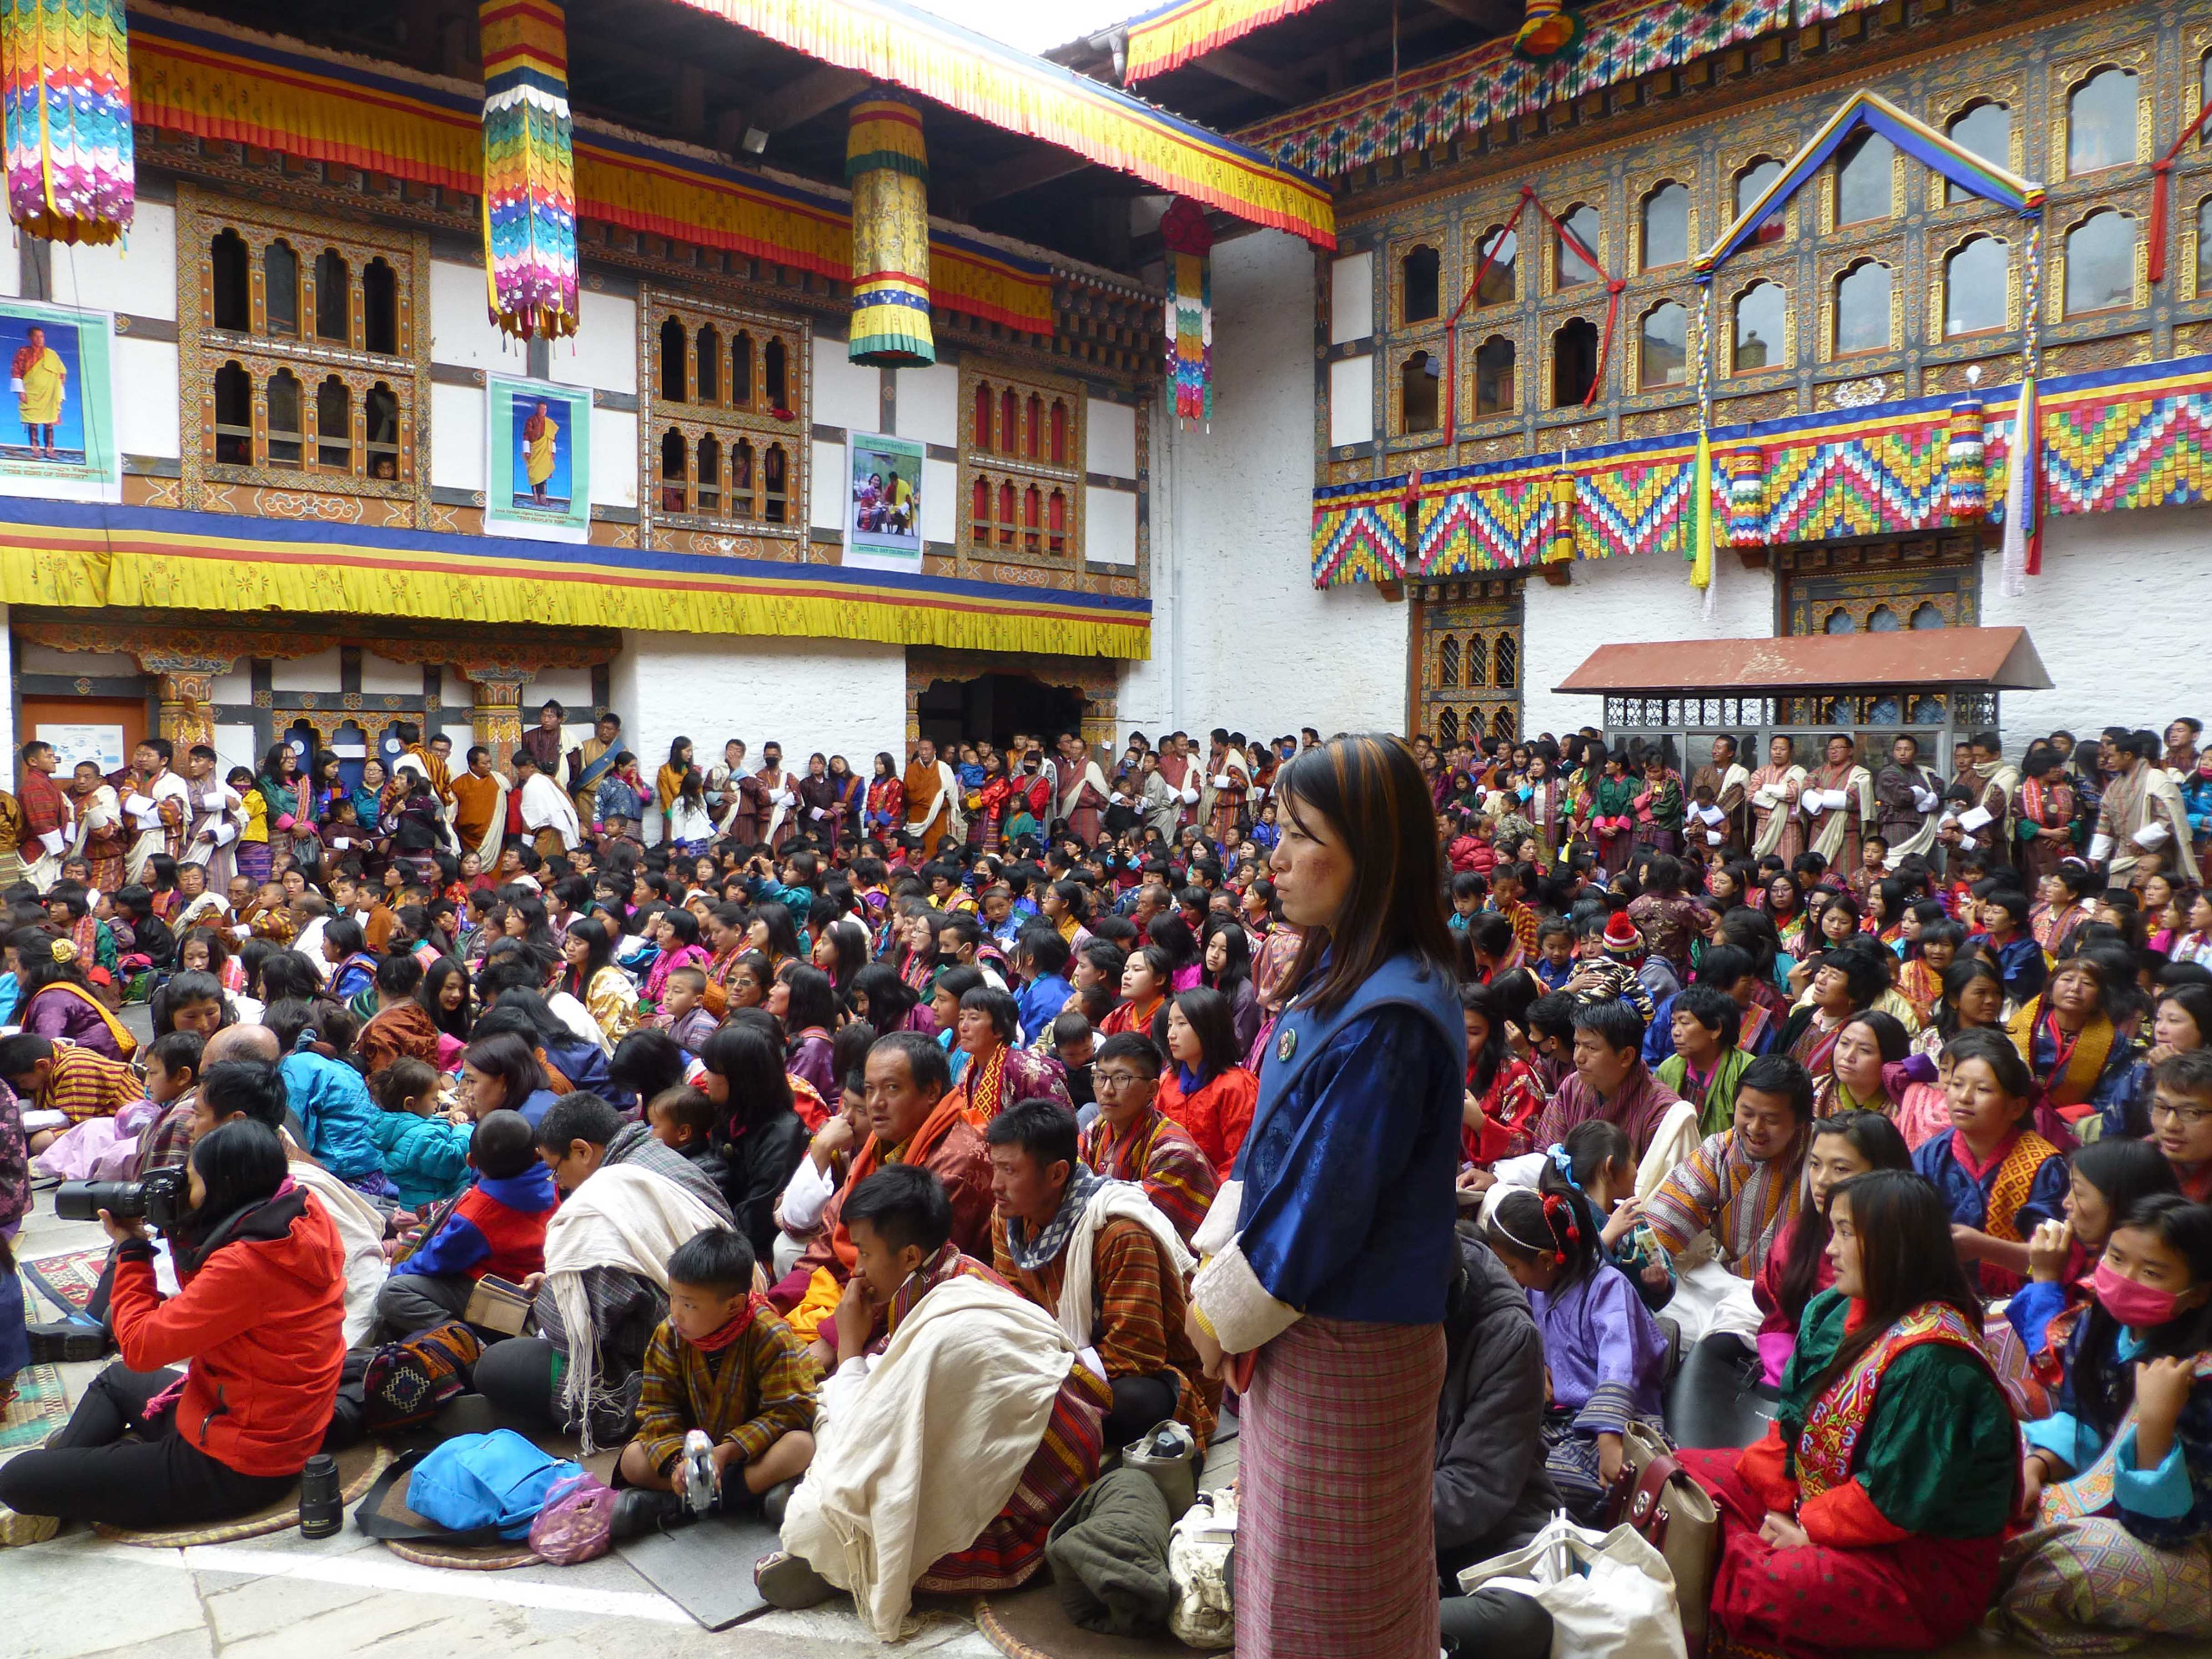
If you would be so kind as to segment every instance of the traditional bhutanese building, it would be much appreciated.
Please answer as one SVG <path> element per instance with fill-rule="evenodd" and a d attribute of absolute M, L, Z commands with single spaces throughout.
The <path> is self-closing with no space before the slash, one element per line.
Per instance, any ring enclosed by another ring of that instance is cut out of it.
<path fill-rule="evenodd" d="M 1933 744 L 1999 722 L 2014 755 L 2029 735 L 2205 714 L 2201 625 L 2188 607 L 2212 573 L 2204 501 L 2212 403 L 2212 15 L 2201 8 L 1954 0 L 1184 0 L 1052 56 L 1112 77 L 1329 185 L 1336 246 L 1231 227 L 1211 250 L 1212 427 L 1167 428 L 1154 455 L 1154 627 L 1163 690 L 1146 715 L 1267 731 L 1374 725 L 1447 737 L 1575 731 L 1676 738 L 1701 763 L 1708 734 L 1911 729 Z"/>
<path fill-rule="evenodd" d="M 565 705 L 572 737 L 611 707 L 650 771 L 680 734 L 710 763 L 728 736 L 848 754 L 857 769 L 915 732 L 1115 732 L 1124 681 L 1153 653 L 1153 468 L 1167 349 L 1157 219 L 1178 198 L 1198 222 L 1262 225 L 1330 244 L 1329 194 L 1304 174 L 1131 95 L 889 0 L 425 0 L 175 6 L 88 0 L 58 15 L 19 7 L 0 30 L 12 234 L 0 260 L 0 331 L 12 388 L 0 405 L 0 572 L 13 749 L 36 735 L 115 766 L 145 732 L 215 744 L 227 764 L 250 764 L 275 740 L 374 753 L 404 720 L 507 751 L 545 699 Z"/>

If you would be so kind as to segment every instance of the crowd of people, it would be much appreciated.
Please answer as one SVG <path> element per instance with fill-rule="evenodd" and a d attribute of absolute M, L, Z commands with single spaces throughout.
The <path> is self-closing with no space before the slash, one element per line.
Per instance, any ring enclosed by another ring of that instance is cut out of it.
<path fill-rule="evenodd" d="M 8 910 L 0 1000 L 0 1239 L 12 1237 L 44 1180 L 168 1181 L 175 1213 L 101 1216 L 114 1249 L 86 1318 L 34 1327 L 0 1273 L 0 1395 L 32 1357 L 111 1342 L 118 1354 L 50 1444 L 0 1465 L 0 1536 L 23 1542 L 72 1519 L 136 1527 L 217 1521 L 265 1504 L 315 1451 L 393 1422 L 396 1401 L 480 1393 L 514 1420 L 618 1452 L 616 1536 L 685 1523 L 690 1430 L 712 1440 L 719 1498 L 781 1528 L 757 1579 L 780 1607 L 844 1592 L 892 1640 L 918 1594 L 1009 1589 L 1041 1571 L 1049 1533 L 1131 1443 L 1171 1420 L 1200 1452 L 1230 1413 L 1240 1425 L 1235 1596 L 1239 1650 L 1279 1656 L 1550 1650 L 1541 1602 L 1457 1575 L 1527 1543 L 1558 1509 L 1596 1525 L 1617 1511 L 1636 1443 L 1659 1436 L 1720 1510 L 1711 1640 L 1756 1654 L 1939 1647 L 1985 1620 L 2057 1653 L 2212 1633 L 2212 912 L 2197 878 L 2212 810 L 2197 723 L 2037 739 L 2015 764 L 1984 733 L 1940 776 L 1902 736 L 1873 771 L 1838 733 L 1808 769 L 1781 736 L 1752 771 L 1727 738 L 1686 777 L 1670 746 L 1561 741 L 1142 736 L 1102 760 L 1075 733 L 786 765 L 776 742 L 703 769 L 683 738 L 648 783 L 611 714 L 573 749 L 550 703 L 502 770 L 407 727 L 390 768 L 274 748 L 256 775 L 151 739 L 112 778 L 31 743 L 0 815 Z M 155 1036 L 142 1046 L 118 1011 L 143 997 Z"/>

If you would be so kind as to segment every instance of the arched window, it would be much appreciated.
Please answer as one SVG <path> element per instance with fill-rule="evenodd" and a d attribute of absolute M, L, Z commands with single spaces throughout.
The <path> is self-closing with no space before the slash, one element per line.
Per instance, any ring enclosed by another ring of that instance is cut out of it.
<path fill-rule="evenodd" d="M 368 352 L 392 356 L 399 353 L 398 289 L 396 273 L 387 262 L 380 258 L 370 260 L 362 271 L 363 345 Z"/>
<path fill-rule="evenodd" d="M 1455 744 L 1459 738 L 1459 725 L 1457 713 L 1449 707 L 1438 711 L 1437 717 L 1437 738 L 1440 743 L 1448 745 Z"/>
<path fill-rule="evenodd" d="M 1509 743 L 1516 739 L 1516 725 L 1512 710 L 1509 708 L 1499 708 L 1493 714 L 1492 720 L 1492 736 Z"/>
<path fill-rule="evenodd" d="M 1501 635 L 1496 643 L 1494 663 L 1495 673 L 1493 684 L 1496 688 L 1510 689 L 1516 685 L 1517 678 L 1517 644 L 1510 635 Z"/>
<path fill-rule="evenodd" d="M 1892 274 L 1886 265 L 1869 260 L 1856 264 L 1837 279 L 1835 289 L 1833 355 L 1838 357 L 1888 349 L 1892 344 L 1891 331 Z"/>
<path fill-rule="evenodd" d="M 661 395 L 664 399 L 674 402 L 687 402 L 689 382 L 687 369 L 688 338 L 682 323 L 672 316 L 664 321 L 659 332 Z"/>
<path fill-rule="evenodd" d="M 1000 453 L 1012 455 L 1017 453 L 1019 422 L 1018 394 L 1012 388 L 1006 388 L 1000 395 L 999 423 L 993 447 Z"/>
<path fill-rule="evenodd" d="M 1948 136 L 1955 143 L 1994 166 L 2010 169 L 2011 112 L 2006 105 L 1992 101 L 1974 103 L 1953 118 L 1947 129 Z M 1954 181 L 1946 180 L 1946 201 L 1949 204 L 1961 204 L 1978 199 Z"/>
<path fill-rule="evenodd" d="M 688 456 L 685 441 L 681 432 L 672 427 L 664 433 L 659 447 L 660 507 L 665 511 L 681 513 L 688 508 Z"/>
<path fill-rule="evenodd" d="M 1486 636 L 1479 632 L 1468 636 L 1464 658 L 1466 684 L 1471 688 L 1480 688 L 1486 684 L 1488 674 L 1488 649 Z"/>
<path fill-rule="evenodd" d="M 714 404 L 720 401 L 719 384 L 721 356 L 719 333 L 712 325 L 702 325 L 696 334 L 696 401 L 702 404 Z"/>
<path fill-rule="evenodd" d="M 2008 322 L 2008 250 L 2004 243 L 1989 236 L 1977 236 L 1949 253 L 1944 262 L 1944 337 L 1950 337 L 2003 329 Z"/>
<path fill-rule="evenodd" d="M 1946 619 L 1942 610 L 1932 603 L 1923 602 L 1912 612 L 1909 621 L 1910 629 L 1916 631 L 1942 628 L 1947 625 Z"/>
<path fill-rule="evenodd" d="M 249 465 L 252 464 L 252 383 L 244 368 L 235 362 L 227 362 L 216 370 L 213 383 L 216 462 L 226 465 Z"/>
<path fill-rule="evenodd" d="M 1847 635 L 1857 632 L 1856 622 L 1848 611 L 1838 607 L 1829 614 L 1823 625 L 1823 633 L 1829 635 Z"/>
<path fill-rule="evenodd" d="M 1735 301 L 1731 373 L 1741 374 L 1765 369 L 1785 367 L 1786 293 L 1778 283 L 1759 281 L 1740 294 Z"/>
<path fill-rule="evenodd" d="M 754 495 L 755 476 L 755 453 L 750 440 L 740 438 L 732 448 L 729 489 L 729 513 L 732 517 L 750 518 L 758 516 Z"/>
<path fill-rule="evenodd" d="M 1656 306 L 1644 316 L 1640 333 L 1638 389 L 1648 391 L 1684 385 L 1687 377 L 1687 313 L 1682 306 L 1668 301 Z"/>
<path fill-rule="evenodd" d="M 2109 66 L 2097 72 L 2073 90 L 2068 102 L 2068 173 L 2073 176 L 2136 161 L 2138 78 L 2132 71 Z"/>
<path fill-rule="evenodd" d="M 1440 314 L 1440 257 L 1436 248 L 1422 246 L 1413 248 L 1401 259 L 1402 321 L 1407 325 L 1433 319 Z"/>
<path fill-rule="evenodd" d="M 1877 605 L 1867 619 L 1867 632 L 1877 634 L 1899 632 L 1900 622 L 1895 611 L 1886 605 Z"/>
<path fill-rule="evenodd" d="M 1439 426 L 1440 365 L 1433 355 L 1425 349 L 1414 351 L 1401 367 L 1401 433 L 1407 434 L 1436 431 Z"/>
<path fill-rule="evenodd" d="M 1455 637 L 1446 634 L 1439 643 L 1437 665 L 1437 685 L 1443 689 L 1455 689 L 1460 683 L 1461 655 L 1459 645 Z"/>
<path fill-rule="evenodd" d="M 1037 485 L 1032 483 L 1026 486 L 1023 493 L 1022 506 L 1022 544 L 1024 551 L 1035 553 L 1040 550 L 1042 539 L 1042 493 Z"/>
<path fill-rule="evenodd" d="M 1757 158 L 1735 177 L 1735 212 L 1739 216 L 1751 208 L 1782 173 L 1781 162 L 1770 158 Z M 1753 246 L 1762 245 L 1780 240 L 1785 230 L 1785 209 L 1778 206 L 1761 223 L 1753 237 Z"/>
<path fill-rule="evenodd" d="M 1034 460 L 1039 458 L 1042 439 L 1042 398 L 1033 392 L 1026 399 L 1024 428 L 1022 452 L 1028 459 Z"/>
<path fill-rule="evenodd" d="M 978 475 L 972 483 L 970 507 L 972 539 L 978 544 L 988 544 L 990 538 L 992 493 L 989 480 Z"/>
<path fill-rule="evenodd" d="M 396 394 L 388 384 L 380 381 L 372 386 L 364 397 L 364 420 L 369 477 L 395 482 L 400 476 L 398 404 Z"/>
<path fill-rule="evenodd" d="M 1477 348 L 1474 361 L 1474 414 L 1478 417 L 1512 413 L 1519 408 L 1516 386 L 1516 346 L 1512 341 L 1502 336 L 1492 336 Z"/>
<path fill-rule="evenodd" d="M 754 399 L 755 374 L 755 342 L 748 331 L 739 331 L 732 342 L 732 373 L 731 401 L 738 408 L 750 407 Z"/>
<path fill-rule="evenodd" d="M 1689 223 L 1690 194 L 1686 187 L 1669 180 L 1657 186 L 1643 203 L 1641 270 L 1650 270 L 1686 263 L 1689 258 Z"/>
<path fill-rule="evenodd" d="M 719 514 L 721 510 L 721 453 L 718 440 L 710 434 L 702 435 L 697 447 L 696 495 L 698 512 L 703 514 Z M 708 360 L 702 353 L 702 364 Z"/>
<path fill-rule="evenodd" d="M 993 389 L 988 382 L 978 381 L 975 389 L 975 404 L 974 412 L 974 443 L 978 449 L 993 450 L 993 419 L 995 399 Z"/>
<path fill-rule="evenodd" d="M 316 258 L 313 269 L 315 289 L 315 334 L 319 339 L 343 345 L 350 344 L 349 270 L 345 260 L 335 250 L 325 249 Z"/>
<path fill-rule="evenodd" d="M 2212 197 L 2209 197 L 2198 205 L 2197 216 L 2196 291 L 2200 297 L 2212 296 Z"/>
<path fill-rule="evenodd" d="M 1068 465 L 1071 427 L 1068 407 L 1064 399 L 1054 398 L 1051 404 L 1049 420 L 1049 459 L 1055 466 Z"/>
<path fill-rule="evenodd" d="M 316 391 L 317 470 L 344 472 L 352 471 L 353 449 L 351 423 L 352 410 L 349 387 L 334 374 L 322 382 Z"/>
<path fill-rule="evenodd" d="M 1048 501 L 1047 524 L 1048 527 L 1048 550 L 1054 555 L 1063 555 L 1066 550 L 1066 534 L 1068 525 L 1068 504 L 1066 495 L 1061 489 L 1054 488 Z"/>
<path fill-rule="evenodd" d="M 2067 234 L 2063 313 L 2069 317 L 2130 308 L 2134 302 L 2135 222 L 2130 216 L 2108 209 L 2093 214 Z"/>
<path fill-rule="evenodd" d="M 1564 239 L 1555 239 L 1557 255 L 1557 288 L 1563 289 L 1601 280 L 1602 271 L 1572 250 Z M 1600 240 L 1601 217 L 1595 207 L 1578 204 L 1560 217 L 1560 223 L 1591 255 L 1601 257 Z"/>
<path fill-rule="evenodd" d="M 781 445 L 771 443 L 763 452 L 761 470 L 764 500 L 763 517 L 767 523 L 786 522 L 788 499 L 787 491 L 787 456 Z"/>
<path fill-rule="evenodd" d="M 1500 226 L 1486 231 L 1476 245 L 1478 261 L 1488 257 L 1490 263 L 1482 272 L 1476 289 L 1475 305 L 1485 307 L 1510 302 L 1517 297 L 1517 234 Z"/>
<path fill-rule="evenodd" d="M 1595 324 L 1579 317 L 1570 319 L 1553 333 L 1553 407 L 1560 408 L 1579 406 L 1589 398 L 1596 379 L 1599 332 Z"/>
<path fill-rule="evenodd" d="M 998 508 L 996 517 L 997 542 L 1000 546 L 1011 547 L 1014 542 L 1017 512 L 1017 501 L 1015 487 L 1011 481 L 1001 481 L 998 489 Z"/>
<path fill-rule="evenodd" d="M 295 470 L 301 465 L 304 435 L 302 422 L 303 394 L 300 381 L 289 371 L 279 370 L 266 384 L 267 431 L 265 465 Z"/>
<path fill-rule="evenodd" d="M 789 408 L 790 401 L 787 379 L 787 350 L 781 340 L 771 337 L 767 342 L 763 352 L 764 392 L 769 406 L 774 410 L 784 410 Z"/>
<path fill-rule="evenodd" d="M 1836 225 L 1841 227 L 1890 217 L 1893 209 L 1893 147 L 1888 139 L 1872 131 L 1863 131 L 1846 142 L 1840 152 L 1836 182 Z"/>
<path fill-rule="evenodd" d="M 210 246 L 210 283 L 211 326 L 240 333 L 251 329 L 249 257 L 246 243 L 235 230 L 225 228 L 215 235 Z"/>
<path fill-rule="evenodd" d="M 298 257 L 289 243 L 279 240 L 271 243 L 264 255 L 265 332 L 270 335 L 297 338 L 300 330 L 300 275 Z"/>

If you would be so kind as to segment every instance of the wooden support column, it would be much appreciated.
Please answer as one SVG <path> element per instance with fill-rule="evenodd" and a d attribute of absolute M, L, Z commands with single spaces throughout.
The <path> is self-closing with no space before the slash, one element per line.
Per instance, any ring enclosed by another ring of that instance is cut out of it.
<path fill-rule="evenodd" d="M 159 678 L 159 732 L 174 748 L 179 771 L 186 751 L 196 744 L 214 746 L 212 680 L 216 675 L 231 671 L 236 658 L 149 650 L 134 653 L 143 671 Z"/>
<path fill-rule="evenodd" d="M 530 677 L 529 671 L 514 667 L 481 668 L 462 664 L 462 671 L 467 677 L 473 690 L 472 722 L 474 742 L 489 750 L 494 768 L 503 770 L 509 767 L 522 734 L 519 708 L 521 688 Z"/>

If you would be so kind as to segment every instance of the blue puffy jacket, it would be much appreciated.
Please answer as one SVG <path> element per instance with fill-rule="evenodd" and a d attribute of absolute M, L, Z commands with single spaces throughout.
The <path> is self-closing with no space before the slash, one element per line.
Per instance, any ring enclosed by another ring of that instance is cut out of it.
<path fill-rule="evenodd" d="M 286 1088 L 287 1105 L 304 1126 L 312 1155 L 334 1175 L 350 1184 L 385 1169 L 375 1132 L 381 1114 L 361 1076 L 348 1066 L 301 1046 L 283 1059 L 279 1068 Z M 311 1034 L 302 1032 L 303 1044 Z"/>

